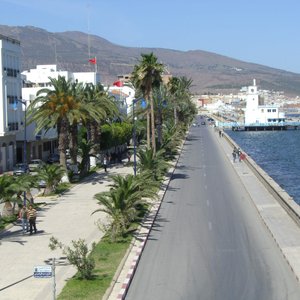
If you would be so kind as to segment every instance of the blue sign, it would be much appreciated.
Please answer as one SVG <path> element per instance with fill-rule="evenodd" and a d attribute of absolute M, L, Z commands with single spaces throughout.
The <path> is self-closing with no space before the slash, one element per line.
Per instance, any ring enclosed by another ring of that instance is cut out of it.
<path fill-rule="evenodd" d="M 141 99 L 141 106 L 144 110 L 147 106 L 147 104 L 145 100 L 145 99 Z"/>

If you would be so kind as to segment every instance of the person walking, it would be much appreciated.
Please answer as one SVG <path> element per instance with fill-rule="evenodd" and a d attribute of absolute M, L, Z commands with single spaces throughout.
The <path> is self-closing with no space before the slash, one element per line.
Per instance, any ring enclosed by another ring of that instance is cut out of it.
<path fill-rule="evenodd" d="M 107 156 L 104 156 L 103 162 L 103 166 L 106 173 L 107 171 L 107 167 L 108 161 Z"/>
<path fill-rule="evenodd" d="M 27 216 L 29 221 L 30 233 L 31 236 L 33 231 L 34 229 L 34 233 L 37 233 L 36 224 L 36 211 L 31 204 L 30 206 L 29 204 L 29 208 L 27 212 Z"/>
<path fill-rule="evenodd" d="M 28 222 L 27 209 L 25 205 L 23 205 L 19 213 L 19 219 L 20 219 L 22 223 L 22 227 L 23 233 L 24 235 L 28 230 L 29 232 L 28 227 Z"/>
<path fill-rule="evenodd" d="M 128 150 L 127 155 L 128 162 L 130 162 L 131 156 L 131 154 Z"/>
<path fill-rule="evenodd" d="M 234 148 L 232 153 L 233 159 L 234 164 L 235 163 L 237 154 Z"/>
<path fill-rule="evenodd" d="M 241 155 L 242 153 L 239 147 L 237 150 L 239 161 L 240 163 L 241 161 Z"/>

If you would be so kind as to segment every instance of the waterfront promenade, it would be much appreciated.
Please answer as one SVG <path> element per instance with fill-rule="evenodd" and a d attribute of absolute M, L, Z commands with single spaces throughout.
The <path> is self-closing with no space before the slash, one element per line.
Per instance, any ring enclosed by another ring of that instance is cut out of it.
<path fill-rule="evenodd" d="M 58 295 L 64 285 L 66 280 L 71 277 L 76 273 L 76 269 L 67 263 L 65 258 L 60 250 L 51 251 L 48 246 L 50 237 L 55 236 L 65 244 L 69 245 L 72 240 L 85 239 L 89 245 L 100 240 L 103 234 L 98 228 L 96 223 L 99 218 L 105 222 L 105 217 L 103 213 L 90 214 L 99 207 L 94 197 L 95 194 L 109 189 L 109 185 L 108 176 L 112 174 L 124 174 L 133 173 L 132 167 L 126 167 L 121 164 L 111 167 L 106 174 L 102 170 L 90 176 L 64 194 L 59 197 L 44 197 L 36 198 L 34 202 L 46 202 L 37 213 L 37 225 L 38 233 L 31 235 L 22 235 L 22 231 L 21 224 L 16 225 L 5 231 L 0 234 L 0 300 L 53 299 L 53 283 L 52 278 L 33 278 L 34 266 L 43 266 L 49 263 L 54 256 L 57 260 L 56 275 L 56 287 Z"/>
<path fill-rule="evenodd" d="M 67 264 L 60 251 L 51 251 L 48 247 L 50 237 L 54 236 L 67 244 L 73 239 L 83 238 L 90 244 L 101 239 L 102 233 L 95 224 L 98 218 L 106 219 L 102 213 L 90 215 L 99 206 L 93 198 L 94 194 L 108 189 L 108 176 L 101 170 L 73 188 L 59 198 L 40 198 L 35 201 L 47 203 L 39 212 L 37 225 L 39 234 L 30 236 L 22 234 L 20 224 L 1 234 L 0 257 L 1 264 L 0 275 L 0 299 L 8 300 L 13 299 L 53 299 L 52 290 L 52 279 L 39 279 L 33 278 L 33 266 L 44 265 L 50 261 L 52 257 L 59 258 L 59 264 L 56 270 L 57 294 L 61 291 L 66 279 L 72 277 L 76 271 L 73 267 Z M 248 192 L 263 221 L 269 229 L 277 244 L 298 279 L 300 278 L 300 229 L 290 218 L 287 214 L 259 181 L 244 162 L 232 162 L 232 148 L 225 138 L 220 138 L 213 128 L 209 128 L 224 154 L 224 159 L 228 159 Z M 106 299 L 121 299 L 125 294 L 132 276 L 154 218 L 159 207 L 159 202 L 153 208 L 151 214 L 142 230 L 138 239 L 131 249 L 119 270 L 113 286 L 107 295 Z M 120 165 L 110 169 L 108 174 L 125 174 L 132 173 L 132 167 L 125 167 Z M 160 192 L 160 198 L 163 199 L 164 191 Z M 166 186 L 169 180 L 167 177 L 165 184 Z"/>

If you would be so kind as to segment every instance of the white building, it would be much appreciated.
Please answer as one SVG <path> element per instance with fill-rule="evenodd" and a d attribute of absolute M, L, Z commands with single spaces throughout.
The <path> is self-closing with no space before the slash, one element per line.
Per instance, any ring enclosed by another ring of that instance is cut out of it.
<path fill-rule="evenodd" d="M 32 69 L 22 72 L 23 85 L 22 92 L 22 100 L 27 103 L 27 107 L 30 103 L 30 101 L 34 100 L 38 91 L 43 88 L 47 88 L 51 89 L 51 86 L 49 78 L 53 78 L 58 79 L 59 76 L 65 77 L 68 80 L 81 82 L 85 84 L 87 83 L 91 83 L 95 85 L 100 82 L 100 74 L 93 72 L 73 72 L 57 70 L 57 65 L 37 65 L 36 69 Z M 53 153 L 57 151 L 57 132 L 55 128 L 48 131 L 36 133 L 34 124 L 30 124 L 26 129 L 27 150 L 28 158 L 31 159 L 40 158 L 38 159 L 46 160 L 50 153 Z M 23 152 L 24 131 L 17 133 L 17 161 L 21 161 L 21 157 Z"/>
<path fill-rule="evenodd" d="M 123 84 L 119 86 L 115 85 L 109 87 L 108 90 L 109 94 L 113 96 L 115 99 L 117 103 L 121 113 L 126 114 L 130 113 L 132 106 L 133 99 L 135 98 L 135 92 L 134 88 L 130 87 L 130 86 L 125 84 L 124 86 Z"/>
<path fill-rule="evenodd" d="M 256 82 L 254 78 L 252 86 L 248 86 L 246 98 L 245 121 L 245 125 L 258 124 L 267 124 L 284 122 L 285 118 L 284 113 L 279 112 L 279 106 L 274 104 L 268 105 L 264 105 L 261 97 L 260 99 L 260 94 L 256 85 Z"/>
<path fill-rule="evenodd" d="M 0 173 L 11 170 L 15 162 L 16 140 L 16 133 L 24 126 L 23 122 L 22 103 L 18 100 L 21 100 L 21 91 L 22 83 L 20 71 L 20 61 L 21 53 L 20 42 L 14 39 L 1 35 L 0 36 L 0 74 L 1 78 L 0 83 L 0 156 Z"/>

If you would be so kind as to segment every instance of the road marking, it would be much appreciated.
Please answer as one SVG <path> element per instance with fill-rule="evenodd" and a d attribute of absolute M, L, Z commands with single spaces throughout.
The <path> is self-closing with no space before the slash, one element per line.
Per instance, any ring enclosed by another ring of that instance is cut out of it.
<path fill-rule="evenodd" d="M 207 207 L 208 206 L 210 206 L 210 204 L 209 200 L 206 200 Z"/>
<path fill-rule="evenodd" d="M 207 187 L 208 188 L 206 184 L 204 187 L 207 191 Z"/>
<path fill-rule="evenodd" d="M 208 222 L 209 229 L 211 232 L 212 228 L 212 223 L 210 222 Z"/>

